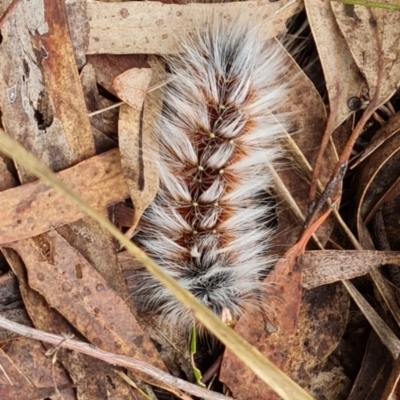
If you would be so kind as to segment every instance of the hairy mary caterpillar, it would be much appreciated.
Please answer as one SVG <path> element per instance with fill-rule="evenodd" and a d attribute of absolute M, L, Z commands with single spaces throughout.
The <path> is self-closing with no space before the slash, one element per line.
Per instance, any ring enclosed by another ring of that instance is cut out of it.
<path fill-rule="evenodd" d="M 206 28 L 189 35 L 181 40 L 181 54 L 167 59 L 172 79 L 165 88 L 163 112 L 156 126 L 159 149 L 158 163 L 160 175 L 160 188 L 154 201 L 144 213 L 134 240 L 161 266 L 184 287 L 226 322 L 237 318 L 248 308 L 261 308 L 266 299 L 261 279 L 273 265 L 276 257 L 268 254 L 274 232 L 265 223 L 271 216 L 271 205 L 260 195 L 273 185 L 269 167 L 280 155 L 280 135 L 282 127 L 273 115 L 284 102 L 287 91 L 285 80 L 285 63 L 280 44 L 274 40 L 263 40 L 260 27 L 253 27 L 244 17 L 228 22 L 211 21 Z M 193 326 L 193 316 L 153 276 L 144 273 L 136 295 L 144 308 L 160 311 L 173 324 Z"/>

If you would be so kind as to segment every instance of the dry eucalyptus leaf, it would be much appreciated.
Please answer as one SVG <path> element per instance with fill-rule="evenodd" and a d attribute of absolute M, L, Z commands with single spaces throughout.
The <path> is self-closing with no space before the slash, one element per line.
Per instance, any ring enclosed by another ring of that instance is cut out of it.
<path fill-rule="evenodd" d="M 23 306 L 22 302 L 15 303 L 15 308 L 8 309 L 0 312 L 0 316 L 9 320 L 29 327 L 33 327 L 32 322 Z M 0 343 L 7 341 L 9 341 L 14 338 L 19 336 L 19 335 L 3 328 L 0 328 Z"/>
<path fill-rule="evenodd" d="M 52 242 L 41 241 L 42 236 L 24 241 L 19 241 L 13 244 L 13 248 L 17 251 L 27 266 L 29 283 L 32 288 L 42 294 L 51 307 L 55 308 L 79 331 L 95 345 L 107 351 L 128 355 L 151 362 L 155 366 L 161 369 L 165 368 L 150 340 L 143 332 L 126 305 L 124 300 L 111 290 L 107 283 L 85 259 L 59 235 L 54 231 L 50 231 L 46 237 Z"/>
<path fill-rule="evenodd" d="M 97 87 L 96 76 L 94 68 L 92 64 L 88 63 L 82 68 L 80 74 L 80 78 L 86 106 L 88 112 L 90 113 L 99 109 L 99 101 L 100 95 Z M 103 122 L 103 118 L 102 114 L 98 114 L 90 117 L 90 123 L 92 127 L 94 126 L 100 131 L 104 131 Z"/>
<path fill-rule="evenodd" d="M 152 70 L 149 68 L 134 68 L 126 71 L 122 74 L 117 76 L 114 80 L 112 85 L 115 92 L 119 98 L 136 111 L 141 111 L 143 107 L 143 103 L 148 90 L 152 75 Z"/>
<path fill-rule="evenodd" d="M 64 2 L 57 0 L 32 1 L 28 2 L 20 2 L 20 6 L 6 23 L 7 30 L 2 29 L 2 33 L 8 34 L 4 53 L 11 67 L 2 69 L 7 84 L 13 83 L 13 74 L 19 73 L 18 79 L 15 85 L 5 92 L 5 106 L 10 108 L 4 121 L 8 133 L 19 139 L 21 135 L 25 145 L 55 170 L 64 169 L 94 154 L 94 143 L 71 45 L 64 13 Z M 97 163 L 105 156 L 106 163 L 101 166 L 92 161 L 92 169 L 75 170 L 75 174 L 68 176 L 68 171 L 63 171 L 69 180 L 68 184 L 75 189 L 80 186 L 87 193 L 87 184 L 94 183 L 90 195 L 95 202 L 104 200 L 103 194 L 96 185 L 106 189 L 106 196 L 114 196 L 122 190 L 125 194 L 118 201 L 128 196 L 128 190 L 122 176 L 119 154 L 114 150 L 114 156 L 104 155 L 97 159 Z M 106 392 L 111 398 L 126 399 L 133 398 L 132 390 L 119 378 L 114 375 L 111 367 L 102 369 L 103 376 L 95 376 L 87 365 L 99 366 L 76 356 L 75 360 L 69 363 L 69 372 L 79 384 L 78 394 L 94 398 L 102 398 Z M 77 210 L 63 200 L 58 203 L 55 192 L 35 181 L 35 186 L 39 193 L 20 193 L 24 197 L 16 199 L 20 206 L 19 211 L 30 211 L 34 217 L 20 215 L 22 221 L 33 224 L 33 230 L 25 226 L 26 231 L 33 235 L 40 234 L 44 224 L 39 221 L 50 214 L 57 220 L 65 210 L 68 220 Z M 56 329 L 57 333 L 68 332 L 68 326 L 62 318 L 55 322 L 54 313 L 46 306 L 40 307 L 37 301 L 26 301 L 27 310 L 32 315 L 36 325 L 47 331 Z M 37 24 L 31 27 L 30 23 L 44 9 L 48 32 L 45 36 Z M 48 195 L 56 197 L 55 208 L 51 213 L 49 208 L 50 204 Z M 24 300 L 35 292 L 26 286 Z M 21 174 L 21 180 L 24 184 L 32 176 L 28 174 Z M 41 198 L 41 210 L 35 209 L 37 196 Z M 91 231 L 91 236 L 96 244 L 103 243 Z M 30 7 L 30 13 L 20 13 L 21 7 Z M 18 278 L 22 283 L 24 272 L 18 274 Z M 107 205 L 103 203 L 99 209 L 104 212 Z M 24 29 L 27 21 L 30 32 L 26 33 Z M 23 55 L 20 65 L 16 65 L 19 58 L 19 54 Z M 42 236 L 36 240 L 44 242 L 47 236 Z M 27 243 L 19 240 L 18 245 L 24 247 Z M 83 213 L 77 218 L 73 217 L 68 223 L 81 218 Z M 21 101 L 19 82 L 22 82 Z M 31 40 L 34 44 L 34 50 L 30 48 Z M 72 230 L 80 225 L 71 225 Z M 39 231 L 34 230 L 40 223 Z M 7 54 L 13 54 L 14 58 L 10 58 Z M 74 299 L 73 304 L 80 304 Z M 51 223 L 45 230 L 55 224 Z M 22 124 L 15 124 L 16 120 Z"/>
<path fill-rule="evenodd" d="M 162 102 L 162 90 L 156 90 L 147 94 L 143 107 L 139 109 L 135 109 L 127 105 L 120 106 L 119 125 L 119 143 L 121 155 L 121 161 L 123 170 L 135 211 L 130 233 L 135 229 L 143 212 L 153 200 L 158 189 L 158 172 L 156 163 L 154 161 L 155 154 L 157 150 L 156 140 L 153 130 L 154 120 L 158 117 L 161 112 Z M 150 82 L 150 87 L 154 87 L 164 82 L 165 78 L 163 63 L 154 58 L 150 62 L 152 66 L 152 78 Z"/>
<path fill-rule="evenodd" d="M 15 179 L 12 175 L 9 170 L 5 159 L 0 155 L 0 191 L 2 191 L 12 187 L 16 187 L 17 183 Z"/>
<path fill-rule="evenodd" d="M 390 352 L 395 359 L 399 356 L 400 352 L 400 341 L 383 319 L 379 315 L 375 310 L 366 300 L 361 294 L 358 290 L 351 282 L 346 280 L 343 283 L 355 302 L 362 312 L 365 317 L 371 325 L 385 346 Z"/>
<path fill-rule="evenodd" d="M 400 135 L 397 133 L 400 128 L 400 113 L 392 117 L 375 135 L 381 138 L 386 137 L 386 141 L 378 140 L 379 147 L 375 147 L 375 151 L 369 156 L 367 160 L 356 169 L 359 171 L 357 190 L 357 205 L 358 203 L 357 215 L 358 225 L 369 222 L 372 216 L 383 202 L 386 192 L 393 189 L 392 185 L 397 181 L 400 168 Z"/>
<path fill-rule="evenodd" d="M 308 19 L 318 51 L 318 54 L 324 71 L 325 81 L 329 99 L 331 113 L 335 114 L 334 128 L 338 127 L 353 111 L 348 107 L 349 99 L 353 97 L 361 97 L 363 87 L 366 87 L 365 82 L 360 73 L 359 69 L 352 56 L 345 40 L 338 26 L 329 1 L 323 2 L 318 2 L 314 0 L 305 0 L 305 7 Z"/>
<path fill-rule="evenodd" d="M 47 231 L 56 226 L 71 223 L 82 218 L 86 215 L 61 194 L 40 181 L 37 181 L 0 192 L 0 201 L 3 211 L 0 221 L 0 243 L 3 244 L 26 238 L 32 237 Z M 124 180 L 120 163 L 120 157 L 117 149 L 112 151 L 93 157 L 75 166 L 61 172 L 57 174 L 63 181 L 68 183 L 77 192 L 95 209 L 101 211 L 111 204 L 122 200 L 128 196 L 129 192 Z"/>
<path fill-rule="evenodd" d="M 384 125 L 376 132 L 366 148 L 359 154 L 357 156 L 356 162 L 352 165 L 352 169 L 360 163 L 376 150 L 384 143 L 399 132 L 400 128 L 400 113 L 397 113 L 389 119 L 389 121 Z"/>
<path fill-rule="evenodd" d="M 295 263 L 296 253 L 291 257 L 285 252 L 285 259 L 280 263 L 284 268 L 282 274 L 278 264 L 269 276 L 275 271 L 280 280 L 273 284 L 272 289 L 276 289 L 275 293 L 268 298 L 268 303 L 265 307 L 265 312 L 270 312 L 267 319 L 263 313 L 252 311 L 246 312 L 235 326 L 235 331 L 247 341 L 255 347 L 267 358 L 283 371 L 289 375 L 287 362 L 293 351 L 293 340 L 298 321 L 298 316 L 301 303 L 302 285 L 302 273 Z M 221 366 L 219 379 L 228 386 L 236 399 L 247 400 L 258 398 L 278 399 L 277 395 L 267 386 L 228 349 L 226 348 Z M 270 315 L 274 315 L 275 319 L 270 322 Z M 276 308 L 277 303 L 280 307 Z"/>
<path fill-rule="evenodd" d="M 350 380 L 342 370 L 329 361 L 329 357 L 335 349 L 343 335 L 348 321 L 350 305 L 350 297 L 345 288 L 341 283 L 322 287 L 309 291 L 304 291 L 302 306 L 297 329 L 293 345 L 293 350 L 288 361 L 292 378 L 303 387 L 308 389 L 311 395 L 319 399 L 318 393 L 323 393 L 329 399 L 336 399 L 343 398 L 347 391 Z M 331 380 L 327 386 L 327 375 Z"/>
<path fill-rule="evenodd" d="M 349 250 L 345 251 L 333 250 L 324 250 L 322 251 L 309 251 L 304 254 L 299 261 L 304 273 L 304 280 L 303 285 L 305 289 L 310 289 L 342 280 L 346 280 L 365 275 L 375 269 L 385 264 L 395 264 L 400 265 L 400 253 L 396 252 L 387 252 L 371 250 Z"/>
<path fill-rule="evenodd" d="M 158 2 L 140 2 L 108 3 L 93 1 L 88 1 L 83 11 L 79 0 L 68 0 L 66 4 L 73 38 L 80 38 L 74 45 L 75 52 L 79 54 L 168 54 L 177 52 L 177 38 L 191 30 L 196 29 L 202 26 L 216 15 L 222 18 L 233 18 L 238 15 L 244 14 L 253 18 L 255 24 L 269 21 L 265 24 L 266 34 L 272 37 L 285 32 L 287 19 L 301 10 L 303 5 L 301 0 L 283 0 L 275 3 L 267 0 L 225 3 L 202 4 L 191 3 L 183 5 L 175 4 L 165 4 Z M 80 24 L 83 17 L 87 21 L 87 25 Z"/>
<path fill-rule="evenodd" d="M 7 378 L 2 379 L 2 384 L 10 383 L 16 386 L 23 386 L 41 388 L 46 388 L 54 386 L 54 381 L 59 385 L 66 385 L 71 384 L 69 377 L 59 363 L 52 364 L 51 357 L 46 355 L 46 349 L 41 342 L 26 338 L 17 338 L 3 346 L 0 352 L 0 361 L 3 368 L 3 373 L 12 381 L 9 382 Z M 69 389 L 61 392 L 64 399 L 75 400 L 74 389 Z"/>
<path fill-rule="evenodd" d="M 398 190 L 395 186 L 399 184 L 398 172 L 400 169 L 400 139 L 399 135 L 389 135 L 388 139 L 381 144 L 363 163 L 358 166 L 359 173 L 357 183 L 357 192 L 356 203 L 357 207 L 356 218 L 357 227 L 360 241 L 364 248 L 369 249 L 373 249 L 374 245 L 367 229 L 366 225 L 381 205 L 385 203 L 385 198 L 393 196 Z M 397 322 L 400 323 L 400 308 L 398 302 L 396 293 L 393 288 L 382 276 L 379 271 L 371 270 L 371 276 L 381 295 L 378 299 L 383 299 L 391 311 Z M 395 115 L 376 135 L 381 136 L 386 133 L 396 132 L 399 127 L 400 119 Z"/>
<path fill-rule="evenodd" d="M 389 351 L 385 348 L 377 335 L 373 332 L 371 332 L 367 345 L 361 367 L 347 400 L 364 400 L 385 399 L 389 400 L 389 397 L 383 395 L 385 386 L 390 379 L 391 374 L 393 373 L 392 369 L 395 361 Z"/>
<path fill-rule="evenodd" d="M 64 400 L 70 399 L 71 400 L 77 399 L 73 393 L 73 389 L 71 384 L 63 385 L 57 385 L 57 389 L 53 384 L 51 386 L 38 388 L 27 385 L 23 386 L 5 385 L 0 384 L 0 398 L 3 400 L 11 400 L 18 399 L 31 400 L 50 399 L 58 397 L 60 393 Z M 64 389 L 68 390 L 72 393 L 70 397 L 66 396 L 64 392 Z"/>
<path fill-rule="evenodd" d="M 369 88 L 369 97 L 372 99 L 379 85 L 378 106 L 388 100 L 393 94 L 399 85 L 400 79 L 400 32 L 398 28 L 400 24 L 400 13 L 396 11 L 381 8 L 352 5 L 343 4 L 339 2 L 330 2 L 336 18 L 337 22 L 345 38 L 356 63 L 367 81 Z"/>
<path fill-rule="evenodd" d="M 308 208 L 308 200 L 309 184 L 316 154 L 326 123 L 326 111 L 322 99 L 313 84 L 294 62 L 290 55 L 286 53 L 287 64 L 292 66 L 287 75 L 293 83 L 284 106 L 278 111 L 284 119 L 280 122 L 290 125 L 284 143 L 287 158 L 283 159 L 284 165 L 278 168 L 274 185 L 279 188 L 285 188 L 285 190 L 279 190 L 279 195 L 285 202 L 279 205 L 280 209 L 278 213 L 280 231 L 277 235 L 277 243 L 280 253 L 296 242 L 303 227 Z M 330 175 L 331 167 L 336 163 L 337 157 L 334 147 L 329 146 L 327 150 L 319 179 L 322 183 L 326 183 Z M 321 242 L 325 243 L 329 237 L 334 223 L 330 221 L 323 226 L 318 232 Z M 295 203 L 297 208 L 290 206 Z"/>
<path fill-rule="evenodd" d="M 57 353 L 57 358 L 68 372 L 68 374 L 77 386 L 78 399 L 101 399 L 104 392 L 108 392 L 111 398 L 117 398 L 121 400 L 132 400 L 132 394 L 130 388 L 116 374 L 113 366 L 101 361 L 77 352 L 73 352 L 60 348 Z M 36 291 L 31 289 L 28 284 L 26 270 L 21 259 L 14 250 L 7 248 L 3 248 L 3 252 L 17 277 L 22 297 L 30 317 L 34 323 L 35 327 L 44 331 L 54 333 L 62 332 L 64 335 L 77 337 L 77 339 L 84 340 L 55 309 L 49 307 L 44 298 Z M 53 348 L 52 346 L 47 346 L 47 350 Z M 109 379 L 103 379 L 106 375 Z"/>

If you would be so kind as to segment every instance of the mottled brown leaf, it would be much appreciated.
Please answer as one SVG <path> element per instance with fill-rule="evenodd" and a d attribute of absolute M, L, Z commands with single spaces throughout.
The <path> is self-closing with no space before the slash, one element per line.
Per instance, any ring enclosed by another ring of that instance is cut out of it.
<path fill-rule="evenodd" d="M 331 6 L 333 10 L 338 24 L 346 40 L 354 59 L 367 82 L 369 87 L 369 98 L 373 97 L 379 85 L 379 99 L 377 104 L 381 104 L 388 100 L 398 87 L 400 80 L 400 60 L 399 56 L 400 32 L 398 28 L 400 21 L 400 13 L 395 11 L 376 7 L 368 7 L 361 5 L 354 5 L 350 6 L 337 2 L 332 2 Z"/>
<path fill-rule="evenodd" d="M 324 71 L 325 81 L 328 93 L 331 113 L 335 114 L 334 128 L 340 125 L 353 111 L 349 107 L 349 100 L 353 97 L 362 98 L 362 90 L 366 85 L 352 56 L 345 40 L 337 24 L 329 1 L 323 2 L 318 2 L 314 0 L 306 0 L 305 5 L 308 19 L 318 50 L 318 54 Z"/>
<path fill-rule="evenodd" d="M 388 252 L 369 250 L 350 250 L 346 251 L 332 250 L 325 250 L 323 251 L 310 251 L 305 253 L 300 260 L 304 275 L 304 287 L 310 289 L 342 280 L 351 279 L 364 275 L 384 264 L 396 264 L 400 265 L 400 252 Z"/>
<path fill-rule="evenodd" d="M 104 350 L 126 355 L 145 360 L 162 369 L 165 368 L 150 340 L 146 337 L 125 303 L 108 285 L 106 281 L 98 274 L 86 260 L 59 235 L 54 231 L 50 231 L 47 236 L 52 242 L 39 241 L 34 238 L 23 242 L 15 242 L 12 247 L 16 249 L 28 267 L 28 277 L 30 286 L 43 295 L 50 306 L 55 308 L 79 331 L 94 344 Z"/>
<path fill-rule="evenodd" d="M 117 398 L 123 400 L 132 400 L 132 392 L 122 379 L 120 379 L 114 370 L 115 368 L 107 363 L 93 358 L 77 352 L 72 352 L 61 348 L 57 353 L 57 358 L 68 371 L 69 376 L 77 386 L 77 392 L 82 399 L 101 399 L 105 393 L 109 393 L 112 398 Z M 31 318 L 37 328 L 54 333 L 60 332 L 64 335 L 73 336 L 78 339 L 84 340 L 77 332 L 54 308 L 50 308 L 43 297 L 39 293 L 28 286 L 27 275 L 25 268 L 22 261 L 16 252 L 11 249 L 3 249 L 8 261 L 18 278 L 23 299 Z M 47 349 L 53 349 L 53 346 L 47 345 Z"/>
<path fill-rule="evenodd" d="M 0 384 L 0 395 L 1 399 L 6 400 L 24 399 L 25 400 L 39 400 L 43 399 L 48 398 L 56 393 L 56 389 L 54 386 L 42 388 L 35 388 L 27 386 L 20 386 L 4 385 Z M 66 388 L 70 387 L 72 385 L 62 385 L 57 387 L 58 390 L 61 391 Z M 63 397 L 65 394 L 61 392 Z"/>
<path fill-rule="evenodd" d="M 128 234 L 132 234 L 138 223 L 143 212 L 148 206 L 154 198 L 158 189 L 158 171 L 156 163 L 154 162 L 157 150 L 156 140 L 153 128 L 155 119 L 161 114 L 162 100 L 162 93 L 159 89 L 147 94 L 142 108 L 136 109 L 126 105 L 120 106 L 119 123 L 119 143 L 121 155 L 121 162 L 125 178 L 127 182 L 134 207 L 134 216 L 131 227 Z M 155 87 L 165 81 L 164 67 L 162 62 L 155 59 L 151 59 L 152 71 L 149 87 Z"/>
<path fill-rule="evenodd" d="M 70 380 L 64 370 L 59 363 L 52 364 L 52 359 L 46 354 L 46 349 L 40 342 L 26 338 L 18 338 L 4 345 L 1 351 L 2 357 L 8 357 L 14 368 L 6 373 L 11 380 L 13 384 L 20 385 L 28 385 L 36 387 L 48 387 L 52 386 L 54 382 L 52 376 L 53 372 L 56 381 L 58 385 L 70 384 Z M 2 383 L 10 383 L 4 378 Z M 74 391 L 69 391 L 69 399 Z M 3 367 L 7 364 L 1 363 Z M 17 377 L 20 373 L 21 377 Z"/>
<path fill-rule="evenodd" d="M 56 191 L 40 181 L 31 183 L 7 190 L 0 193 L 0 200 L 3 210 L 0 220 L 0 243 L 6 243 L 34 236 L 47 231 L 53 227 L 73 222 L 84 217 L 84 213 L 78 209 Z M 124 181 L 120 164 L 119 153 L 116 149 L 92 158 L 59 173 L 60 178 L 66 182 L 97 210 L 104 210 L 109 205 L 119 201 L 128 196 L 128 190 Z"/>

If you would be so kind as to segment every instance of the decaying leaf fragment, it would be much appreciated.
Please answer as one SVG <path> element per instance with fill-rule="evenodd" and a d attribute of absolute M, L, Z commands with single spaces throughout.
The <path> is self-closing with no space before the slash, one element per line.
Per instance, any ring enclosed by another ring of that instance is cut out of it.
<path fill-rule="evenodd" d="M 374 7 L 368 7 L 360 5 L 349 5 L 338 2 L 331 2 L 331 6 L 336 17 L 337 22 L 346 40 L 354 59 L 367 82 L 369 87 L 369 98 L 372 98 L 377 90 L 379 90 L 378 106 L 390 98 L 398 87 L 400 80 L 400 32 L 398 28 L 400 21 L 400 12 Z"/>
<path fill-rule="evenodd" d="M 318 49 L 318 53 L 324 72 L 325 81 L 329 99 L 331 113 L 335 114 L 333 129 L 338 126 L 353 112 L 349 107 L 349 100 L 353 97 L 362 98 L 362 90 L 365 84 L 357 65 L 352 56 L 345 40 L 337 24 L 332 10 L 330 1 L 323 2 L 319 2 L 312 0 L 305 0 L 305 6 L 309 23 Z"/>
<path fill-rule="evenodd" d="M 400 137 L 399 133 L 400 127 L 400 114 L 396 114 L 376 133 L 377 139 L 373 143 L 370 149 L 371 155 L 358 168 L 359 172 L 359 176 L 357 188 L 357 226 L 360 231 L 360 225 L 369 223 L 378 208 L 387 201 L 396 197 L 396 193 L 399 193 L 398 172 L 400 168 Z"/>
<path fill-rule="evenodd" d="M 56 362 L 53 366 L 51 358 L 46 355 L 46 349 L 40 342 L 26 338 L 16 338 L 4 345 L 0 351 L 0 361 L 3 371 L 2 377 L 0 380 L 0 399 L 35 399 L 40 398 L 39 394 L 50 396 L 55 391 L 54 382 L 57 382 L 57 386 L 72 387 L 70 379 L 62 367 Z M 61 392 L 65 400 L 74 400 L 74 390 L 71 388 Z M 36 366 L 33 369 L 32 365 Z"/>
<path fill-rule="evenodd" d="M 67 371 L 73 382 L 77 385 L 77 390 L 79 396 L 86 396 L 94 398 L 101 398 L 104 392 L 108 392 L 111 397 L 123 400 L 131 400 L 132 398 L 130 389 L 116 374 L 113 367 L 106 363 L 92 358 L 81 353 L 65 351 L 64 349 L 58 349 L 57 354 L 57 359 Z M 21 293 L 24 303 L 35 326 L 47 332 L 62 332 L 65 337 L 77 337 L 77 331 L 54 309 L 49 307 L 45 299 L 36 291 L 30 288 L 27 275 L 26 268 L 18 253 L 9 248 L 3 248 L 3 251 L 13 271 L 18 278 Z M 50 345 L 46 349 L 53 349 Z M 82 381 L 86 383 L 83 386 Z"/>
<path fill-rule="evenodd" d="M 134 215 L 131 227 L 127 235 L 131 235 L 135 229 L 139 221 L 142 214 L 154 198 L 158 189 L 158 171 L 155 159 L 157 152 L 157 146 L 154 131 L 154 127 L 155 121 L 161 113 L 162 101 L 162 91 L 156 89 L 148 93 L 142 88 L 141 93 L 142 105 L 133 107 L 127 104 L 120 107 L 119 122 L 119 144 L 121 155 L 121 162 L 123 171 L 134 207 Z M 136 73 L 145 74 L 145 80 L 150 88 L 154 88 L 165 83 L 164 64 L 155 58 L 149 61 L 153 69 L 147 69 L 135 70 L 129 74 Z M 140 104 L 138 96 L 130 92 L 128 96 L 135 96 Z M 151 80 L 147 82 L 150 76 L 151 71 Z"/>
<path fill-rule="evenodd" d="M 155 357 L 152 363 L 162 369 L 165 368 L 152 344 L 138 325 L 126 304 L 114 291 L 110 289 L 107 283 L 77 251 L 73 248 L 55 231 L 50 231 L 47 236 L 51 242 L 46 242 L 33 238 L 29 240 L 16 242 L 12 246 L 20 255 L 28 267 L 28 278 L 30 286 L 44 297 L 50 306 L 55 308 L 79 331 L 95 345 L 105 350 L 117 353 L 122 353 L 136 358 L 149 360 L 149 356 Z M 141 343 L 136 347 L 134 343 Z"/>

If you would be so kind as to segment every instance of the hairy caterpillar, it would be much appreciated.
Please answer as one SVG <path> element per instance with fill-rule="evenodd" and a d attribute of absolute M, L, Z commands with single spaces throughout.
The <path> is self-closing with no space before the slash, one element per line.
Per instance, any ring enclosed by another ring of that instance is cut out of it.
<path fill-rule="evenodd" d="M 265 223 L 271 216 L 271 204 L 260 195 L 273 184 L 269 167 L 280 155 L 280 135 L 282 128 L 273 115 L 284 102 L 287 89 L 285 82 L 285 64 L 280 45 L 274 40 L 262 40 L 260 27 L 253 27 L 242 17 L 229 23 L 213 21 L 204 29 L 189 35 L 181 40 L 181 54 L 167 59 L 172 78 L 165 89 L 163 112 L 156 126 L 159 148 L 158 162 L 160 177 L 160 188 L 154 201 L 144 213 L 134 240 L 160 265 L 185 288 L 225 321 L 236 319 L 246 308 L 262 308 L 265 295 L 261 280 L 273 265 L 275 257 L 268 254 L 273 232 Z M 144 273 L 136 296 L 146 310 L 151 309 L 159 311 L 173 323 L 185 326 L 194 324 L 192 315 L 151 275 Z"/>

